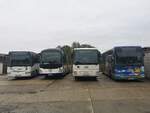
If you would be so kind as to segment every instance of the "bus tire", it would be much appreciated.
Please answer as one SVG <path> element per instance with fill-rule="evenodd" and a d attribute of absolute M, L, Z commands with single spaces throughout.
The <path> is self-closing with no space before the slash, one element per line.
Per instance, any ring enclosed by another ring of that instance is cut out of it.
<path fill-rule="evenodd" d="M 97 81 L 97 77 L 90 77 L 90 80 L 95 81 Z"/>
<path fill-rule="evenodd" d="M 79 78 L 75 76 L 74 79 L 76 81 L 80 80 L 79 79 Z"/>
<path fill-rule="evenodd" d="M 92 78 L 95 80 L 93 81 L 97 81 L 97 77 Z"/>
<path fill-rule="evenodd" d="M 40 71 L 36 70 L 36 76 L 39 76 L 39 72 Z"/>
<path fill-rule="evenodd" d="M 109 72 L 108 76 L 112 79 L 113 79 L 113 76 L 110 69 Z"/>
<path fill-rule="evenodd" d="M 49 78 L 48 75 L 44 75 L 46 76 L 43 78 L 48 79 Z"/>

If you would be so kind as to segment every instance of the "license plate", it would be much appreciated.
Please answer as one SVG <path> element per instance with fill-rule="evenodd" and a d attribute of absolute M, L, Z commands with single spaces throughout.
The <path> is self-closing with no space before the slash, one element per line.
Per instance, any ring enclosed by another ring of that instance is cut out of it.
<path fill-rule="evenodd" d="M 86 69 L 89 67 L 87 66 L 83 67 Z"/>
<path fill-rule="evenodd" d="M 85 75 L 85 76 L 90 74 L 88 72 L 84 72 L 83 75 Z"/>
<path fill-rule="evenodd" d="M 22 75 L 20 74 L 15 75 L 18 77 L 19 77 Z"/>

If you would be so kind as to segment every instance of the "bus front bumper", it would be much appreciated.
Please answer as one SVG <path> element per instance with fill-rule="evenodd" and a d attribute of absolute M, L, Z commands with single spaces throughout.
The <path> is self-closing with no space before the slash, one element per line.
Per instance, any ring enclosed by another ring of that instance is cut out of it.
<path fill-rule="evenodd" d="M 145 75 L 116 75 L 115 74 L 114 79 L 119 80 L 135 80 L 144 79 L 145 77 Z"/>
<path fill-rule="evenodd" d="M 59 68 L 57 69 L 44 69 L 40 68 L 39 74 L 41 75 L 52 76 L 63 76 L 64 75 L 63 70 Z"/>
<path fill-rule="evenodd" d="M 7 76 L 10 77 L 30 77 L 31 76 L 31 72 L 11 72 L 13 73 L 8 73 Z"/>
<path fill-rule="evenodd" d="M 100 72 L 96 72 L 98 71 L 94 72 L 90 71 L 91 72 L 83 71 L 74 71 L 73 74 L 74 77 L 98 77 L 100 74 Z"/>
<path fill-rule="evenodd" d="M 40 75 L 51 76 L 63 76 L 65 74 L 63 73 L 39 73 Z"/>

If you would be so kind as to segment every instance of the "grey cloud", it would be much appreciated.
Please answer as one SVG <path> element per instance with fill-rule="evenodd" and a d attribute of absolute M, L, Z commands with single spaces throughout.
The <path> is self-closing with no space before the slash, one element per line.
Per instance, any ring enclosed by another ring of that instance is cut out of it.
<path fill-rule="evenodd" d="M 31 50 L 39 52 L 41 50 L 45 48 L 55 47 L 58 45 L 70 44 L 74 41 L 79 41 L 82 43 L 89 43 L 104 51 L 118 45 L 136 45 L 149 46 L 150 26 L 150 6 L 149 8 L 150 1 L 148 0 L 93 0 L 57 0 L 53 1 L 49 0 L 0 0 L 0 52 L 7 52 L 10 50 Z"/>

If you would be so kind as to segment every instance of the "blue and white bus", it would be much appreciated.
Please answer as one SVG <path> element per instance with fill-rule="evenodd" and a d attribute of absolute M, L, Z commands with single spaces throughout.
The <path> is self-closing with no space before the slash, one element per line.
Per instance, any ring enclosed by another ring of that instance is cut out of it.
<path fill-rule="evenodd" d="M 143 47 L 137 46 L 122 46 L 118 47 L 115 47 L 112 49 L 102 54 L 103 62 L 103 67 L 104 65 L 102 72 L 107 75 L 116 80 L 132 80 L 141 79 L 145 78 L 144 69 L 144 52 L 142 48 Z"/>
<path fill-rule="evenodd" d="M 38 75 L 38 67 L 39 69 L 38 63 L 38 59 L 37 54 L 32 52 L 26 51 L 11 51 L 13 52 L 9 52 L 8 59 L 9 59 L 8 64 L 7 71 L 8 77 L 14 77 L 12 78 L 21 77 L 30 77 Z"/>
<path fill-rule="evenodd" d="M 54 77 L 58 76 L 56 77 L 62 77 L 66 75 L 66 74 L 70 72 L 70 67 L 67 61 L 66 56 L 68 55 L 64 54 L 64 53 L 62 49 L 55 48 L 53 49 L 46 49 L 42 51 L 41 50 L 40 57 L 39 74 L 41 75 L 45 75 L 45 77 L 50 77 L 50 76 Z"/>

